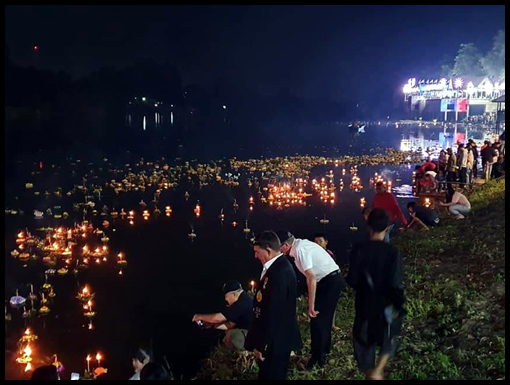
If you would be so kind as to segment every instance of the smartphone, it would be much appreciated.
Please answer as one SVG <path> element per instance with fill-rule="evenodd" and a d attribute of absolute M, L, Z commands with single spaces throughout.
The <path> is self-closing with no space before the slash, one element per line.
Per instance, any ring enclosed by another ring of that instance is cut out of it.
<path fill-rule="evenodd" d="M 71 380 L 80 380 L 80 376 L 79 373 L 72 373 L 71 376 Z"/>

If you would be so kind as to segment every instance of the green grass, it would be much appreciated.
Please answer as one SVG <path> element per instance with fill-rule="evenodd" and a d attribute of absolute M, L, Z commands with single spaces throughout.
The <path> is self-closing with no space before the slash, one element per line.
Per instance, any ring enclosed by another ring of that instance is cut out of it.
<path fill-rule="evenodd" d="M 445 215 L 442 226 L 425 233 L 406 232 L 394 240 L 404 259 L 408 316 L 405 322 L 399 352 L 387 368 L 388 378 L 392 380 L 496 380 L 505 378 L 505 180 L 490 183 L 472 192 L 469 196 L 473 206 L 473 215 L 465 221 L 455 221 Z M 340 301 L 337 312 L 336 325 L 340 330 L 333 335 L 333 350 L 325 369 L 308 372 L 303 370 L 310 348 L 310 338 L 308 321 L 306 315 L 306 301 L 300 299 L 298 307 L 298 316 L 305 347 L 300 354 L 292 358 L 290 380 L 360 380 L 364 377 L 358 372 L 353 353 L 351 332 L 354 316 L 354 298 L 352 290 L 347 290 Z M 220 380 L 249 380 L 256 379 L 258 367 L 249 355 L 238 355 L 220 347 L 213 351 L 197 378 Z"/>

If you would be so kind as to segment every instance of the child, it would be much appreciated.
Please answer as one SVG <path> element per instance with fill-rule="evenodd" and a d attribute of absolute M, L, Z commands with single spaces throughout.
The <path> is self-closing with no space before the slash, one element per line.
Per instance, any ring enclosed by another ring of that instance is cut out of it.
<path fill-rule="evenodd" d="M 446 179 L 445 174 L 443 170 L 439 170 L 437 174 L 435 180 L 436 178 L 438 192 L 441 192 L 446 189 Z"/>

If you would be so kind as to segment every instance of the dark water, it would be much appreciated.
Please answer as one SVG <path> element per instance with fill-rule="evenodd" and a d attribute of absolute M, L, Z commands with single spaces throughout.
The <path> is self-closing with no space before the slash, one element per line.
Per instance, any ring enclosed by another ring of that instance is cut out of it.
<path fill-rule="evenodd" d="M 151 339 L 158 359 L 166 356 L 176 376 L 192 377 L 204 357 L 218 338 L 217 332 L 200 331 L 191 321 L 193 314 L 220 310 L 223 304 L 220 288 L 226 280 L 237 279 L 248 288 L 248 282 L 260 274 L 261 267 L 254 257 L 248 237 L 242 230 L 246 219 L 254 233 L 269 229 L 289 229 L 299 238 L 311 238 L 316 231 L 327 232 L 331 238 L 330 247 L 341 257 L 345 257 L 351 245 L 367 236 L 360 213 L 360 198 L 365 197 L 370 205 L 374 192 L 368 185 L 375 172 L 383 173 L 397 186 L 397 179 L 409 184 L 411 180 L 411 167 L 360 167 L 358 171 L 365 188 L 359 193 L 350 191 L 349 166 L 344 177 L 344 192 L 338 192 L 335 205 L 321 203 L 317 197 L 310 198 L 308 207 L 293 207 L 280 211 L 259 202 L 257 191 L 244 184 L 234 188 L 218 185 L 201 188 L 185 186 L 163 193 L 159 205 L 160 209 L 171 204 L 173 211 L 171 219 L 164 216 L 145 222 L 138 218 L 134 227 L 119 219 L 113 220 L 108 232 L 111 250 L 124 252 L 130 263 L 121 277 L 114 266 L 96 266 L 76 277 L 72 275 L 49 278 L 57 294 L 48 317 L 30 320 L 30 325 L 39 336 L 34 354 L 36 358 L 57 354 L 66 368 L 64 378 L 69 378 L 71 372 L 83 372 L 86 366 L 85 356 L 100 351 L 105 355 L 105 366 L 109 368 L 109 377 L 116 379 L 128 378 L 131 373 L 131 353 L 138 343 L 148 344 Z M 17 231 L 26 227 L 32 230 L 41 226 L 70 225 L 80 217 L 72 211 L 72 198 L 34 198 L 33 192 L 23 191 L 24 182 L 32 181 L 39 191 L 52 191 L 60 185 L 66 192 L 89 167 L 85 161 L 72 168 L 67 161 L 53 169 L 48 164 L 40 176 L 29 175 L 36 166 L 27 161 L 18 165 L 18 171 L 6 188 L 6 206 L 25 210 L 25 216 L 5 216 L 5 235 L 6 301 L 18 287 L 23 295 L 27 295 L 29 282 L 39 287 L 44 282 L 42 265 L 36 264 L 23 268 L 18 261 L 10 257 Z M 380 132 L 370 137 L 348 137 L 338 148 L 310 147 L 308 152 L 335 154 L 372 148 L 380 144 L 379 137 L 384 137 L 384 143 L 394 142 L 397 147 L 401 134 Z M 21 318 L 21 311 L 11 310 L 14 320 L 5 326 L 6 348 L 6 378 L 20 378 L 21 372 L 11 353 L 26 324 Z M 97 317 L 94 321 L 95 330 L 89 330 L 79 302 L 74 297 L 83 284 L 88 284 L 96 294 Z M 100 209 L 103 203 L 111 207 L 141 210 L 136 206 L 140 199 L 150 202 L 153 194 L 133 193 L 119 198 L 106 194 L 98 204 Z M 36 222 L 31 214 L 35 208 L 42 210 L 56 205 L 73 214 L 67 221 L 48 219 Z M 322 177 L 332 166 L 316 168 L 310 177 Z M 194 218 L 193 209 L 198 199 L 202 207 L 201 219 Z M 94 166 L 98 182 L 111 176 Z M 253 213 L 248 210 L 249 196 L 254 196 L 256 204 Z M 192 225 L 198 237 L 192 243 L 187 236 Z M 326 214 L 331 223 L 326 228 L 318 222 Z M 340 167 L 334 170 L 336 186 L 342 175 Z M 280 148 L 275 151 L 267 149 L 265 155 L 276 155 L 285 151 Z M 218 218 L 221 209 L 225 210 L 225 221 L 223 226 Z M 98 227 L 103 219 L 99 216 L 90 218 Z M 235 212 L 232 205 L 235 198 L 240 203 L 239 211 Z M 360 228 L 356 233 L 349 230 L 353 222 Z M 289 147 L 284 150 L 292 153 L 300 148 Z M 191 194 L 189 201 L 184 198 L 185 190 Z M 237 229 L 231 226 L 232 220 L 239 223 Z M 78 172 L 76 176 L 71 175 L 72 169 Z M 243 155 L 249 150 L 238 150 Z"/>

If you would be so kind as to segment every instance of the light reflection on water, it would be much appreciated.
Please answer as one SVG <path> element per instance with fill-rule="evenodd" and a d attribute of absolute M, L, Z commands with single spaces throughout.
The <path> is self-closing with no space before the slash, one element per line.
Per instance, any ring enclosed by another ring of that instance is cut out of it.
<path fill-rule="evenodd" d="M 393 192 L 396 196 L 397 198 L 408 199 L 414 199 L 416 198 L 413 192 L 413 188 L 412 186 L 407 184 L 402 184 L 404 185 L 398 186 L 393 188 Z"/>

